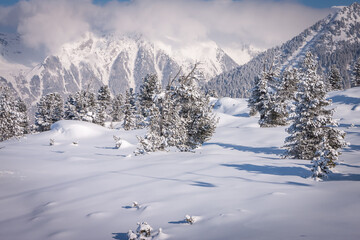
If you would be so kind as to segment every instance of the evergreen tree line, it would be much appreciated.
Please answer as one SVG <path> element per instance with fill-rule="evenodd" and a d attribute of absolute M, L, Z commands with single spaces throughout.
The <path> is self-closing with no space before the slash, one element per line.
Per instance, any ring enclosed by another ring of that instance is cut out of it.
<path fill-rule="evenodd" d="M 317 63 L 311 52 L 308 52 L 300 69 L 294 68 L 286 70 L 280 75 L 278 70 L 272 66 L 268 69 L 265 68 L 256 80 L 255 86 L 252 90 L 252 94 L 248 102 L 251 117 L 259 112 L 260 117 L 259 124 L 262 127 L 270 127 L 283 126 L 291 123 L 290 127 L 285 130 L 291 135 L 285 139 L 286 157 L 312 160 L 313 165 L 312 168 L 314 178 L 320 179 L 326 177 L 331 168 L 335 167 L 335 163 L 339 155 L 339 149 L 345 147 L 345 132 L 341 131 L 337 129 L 337 122 L 332 119 L 334 110 L 329 108 L 331 101 L 326 99 L 327 92 L 331 90 L 338 90 L 342 89 L 342 82 L 340 74 L 336 66 L 332 66 L 327 83 L 324 82 L 317 72 Z M 360 83 L 354 82 L 354 87 Z"/>
<path fill-rule="evenodd" d="M 104 126 L 106 121 L 121 123 L 125 130 L 148 128 L 147 134 L 143 137 L 139 137 L 140 147 L 137 153 L 142 153 L 163 150 L 172 147 L 176 147 L 182 151 L 189 151 L 202 144 L 210 138 L 215 131 L 217 120 L 212 112 L 209 101 L 210 95 L 202 93 L 198 87 L 196 75 L 196 67 L 186 76 L 180 76 L 180 71 L 174 79 L 170 80 L 165 89 L 161 89 L 158 77 L 154 74 L 149 74 L 143 79 L 143 83 L 138 94 L 135 94 L 132 88 L 126 91 L 125 96 L 119 94 L 111 98 L 109 86 L 102 86 L 96 94 L 87 90 L 82 90 L 68 96 L 65 102 L 59 93 L 50 93 L 40 98 L 35 115 L 35 124 L 31 127 L 32 131 L 42 132 L 50 130 L 51 125 L 60 120 L 77 120 L 90 122 Z M 1 92 L 1 118 L 1 141 L 5 140 L 14 136 L 20 136 L 30 131 L 27 116 L 26 106 L 20 99 L 12 100 L 7 90 Z"/>

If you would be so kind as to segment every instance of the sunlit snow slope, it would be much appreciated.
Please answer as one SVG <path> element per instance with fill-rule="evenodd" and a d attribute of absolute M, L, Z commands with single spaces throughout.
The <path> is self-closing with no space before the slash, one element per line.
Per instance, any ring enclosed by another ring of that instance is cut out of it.
<path fill-rule="evenodd" d="M 172 152 L 160 152 L 139 156 L 133 154 L 137 144 L 136 135 L 144 135 L 144 130 L 129 131 L 108 129 L 88 123 L 72 121 L 61 121 L 53 125 L 52 131 L 0 143 L 0 239 L 12 240 L 67 239 L 89 240 L 108 239 L 127 239 L 128 229 L 136 230 L 136 223 L 146 221 L 156 230 L 162 227 L 162 233 L 153 239 L 244 239 L 249 240 L 278 239 L 342 239 L 355 240 L 360 239 L 360 198 L 360 87 L 329 94 L 337 110 L 335 117 L 340 119 L 340 128 L 347 132 L 346 140 L 352 143 L 343 152 L 338 165 L 327 181 L 317 182 L 310 178 L 310 161 L 281 158 L 283 141 L 287 135 L 284 127 L 262 129 L 257 126 L 257 117 L 249 117 L 246 100 L 225 98 L 219 100 L 215 105 L 215 111 L 220 118 L 219 125 L 213 138 L 193 153 Z M 121 136 L 123 143 L 120 149 L 114 149 L 113 135 Z M 186 214 L 195 217 L 195 223 L 191 225 L 184 222 Z M 134 200 L 140 204 L 139 209 L 131 207 Z M 49 138 L 55 139 L 55 146 L 49 146 Z"/>

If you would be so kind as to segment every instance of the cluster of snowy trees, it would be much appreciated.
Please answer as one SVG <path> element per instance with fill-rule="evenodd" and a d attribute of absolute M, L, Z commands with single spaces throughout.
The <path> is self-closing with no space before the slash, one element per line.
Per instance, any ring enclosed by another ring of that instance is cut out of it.
<path fill-rule="evenodd" d="M 335 162 L 338 158 L 339 154 L 339 149 L 346 146 L 344 139 L 345 133 L 337 129 L 337 122 L 332 119 L 334 109 L 329 109 L 332 100 L 326 100 L 326 94 L 328 90 L 337 90 L 342 88 L 341 82 L 342 82 L 339 72 L 335 66 L 332 67 L 328 80 L 328 84 L 317 74 L 317 64 L 311 52 L 307 52 L 302 67 L 299 69 L 294 68 L 283 72 L 281 76 L 276 69 L 271 68 L 268 70 L 264 69 L 257 80 L 251 96 L 249 100 L 250 115 L 260 114 L 260 118 L 259 123 L 261 127 L 272 127 L 286 125 L 288 122 L 292 123 L 286 131 L 291 135 L 285 139 L 286 156 L 301 159 L 307 159 L 312 160 L 313 165 L 312 169 L 314 178 L 325 178 L 330 171 L 330 168 L 335 167 Z"/>
<path fill-rule="evenodd" d="M 139 138 L 140 146 L 139 153 L 151 152 L 155 151 L 164 150 L 170 147 L 176 147 L 182 151 L 190 151 L 202 144 L 210 138 L 215 130 L 217 121 L 211 110 L 212 109 L 209 102 L 209 94 L 203 94 L 200 90 L 197 84 L 196 69 L 196 65 L 187 76 L 177 76 L 171 80 L 165 90 L 161 88 L 158 78 L 155 74 L 149 74 L 143 79 L 143 83 L 138 94 L 135 94 L 132 88 L 126 91 L 125 98 L 120 94 L 112 98 L 108 87 L 104 86 L 99 89 L 97 95 L 87 90 L 82 90 L 70 95 L 64 105 L 60 95 L 56 93 L 52 93 L 42 97 L 37 105 L 37 110 L 35 118 L 35 123 L 37 131 L 46 131 L 50 129 L 51 124 L 62 119 L 87 121 L 104 126 L 105 121 L 122 122 L 125 130 L 144 128 L 148 129 L 146 136 Z"/>
<path fill-rule="evenodd" d="M 138 153 L 150 152 L 162 150 L 172 147 L 176 147 L 182 151 L 190 151 L 201 145 L 212 136 L 216 128 L 217 120 L 212 112 L 212 108 L 209 102 L 210 96 L 202 93 L 197 85 L 196 70 L 196 65 L 187 76 L 177 76 L 168 83 L 166 89 L 160 91 L 156 75 L 144 79 L 144 83 L 140 91 L 141 112 L 148 130 L 145 138 L 139 137 L 139 140 L 142 147 Z"/>
<path fill-rule="evenodd" d="M 29 132 L 29 123 L 26 104 L 19 98 L 13 98 L 14 94 L 10 90 L 9 88 L 0 86 L 0 141 L 4 141 L 13 137 L 19 137 Z"/>

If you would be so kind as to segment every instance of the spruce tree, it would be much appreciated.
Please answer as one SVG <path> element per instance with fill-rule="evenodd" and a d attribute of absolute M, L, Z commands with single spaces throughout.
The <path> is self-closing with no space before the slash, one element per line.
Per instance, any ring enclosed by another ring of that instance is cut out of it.
<path fill-rule="evenodd" d="M 307 52 L 305 58 L 301 75 L 298 92 L 296 97 L 295 106 L 295 115 L 292 117 L 293 123 L 286 131 L 291 135 L 285 139 L 287 151 L 286 156 L 301 159 L 315 160 L 320 167 L 320 159 L 327 158 L 326 166 L 330 167 L 334 166 L 333 162 L 337 159 L 338 149 L 345 146 L 344 138 L 345 133 L 335 128 L 337 124 L 332 118 L 333 110 L 328 108 L 332 101 L 326 100 L 326 88 L 324 83 L 316 72 L 317 68 L 317 64 L 310 52 Z"/>
<path fill-rule="evenodd" d="M 329 85 L 330 83 L 331 90 L 341 90 L 342 88 L 342 81 L 339 70 L 338 69 L 336 66 L 337 65 L 332 65 L 331 68 L 330 73 L 328 79 Z"/>
<path fill-rule="evenodd" d="M 281 80 L 281 84 L 278 90 L 279 94 L 280 95 L 287 101 L 291 101 L 295 100 L 295 98 L 297 90 L 297 86 L 299 82 L 299 74 L 296 68 L 292 68 L 294 69 L 286 69 L 282 74 Z"/>
<path fill-rule="evenodd" d="M 137 123 L 136 105 L 134 94 L 132 90 L 132 88 L 129 88 L 131 89 L 126 91 L 125 100 L 123 107 L 124 120 L 123 125 L 124 129 L 127 130 L 131 130 L 136 128 L 137 126 L 136 122 Z"/>
<path fill-rule="evenodd" d="M 257 106 L 258 102 L 259 104 L 260 99 L 260 95 L 261 95 L 259 87 L 261 79 L 260 80 L 260 76 L 257 76 L 254 81 L 254 86 L 251 91 L 251 95 L 248 100 L 248 108 L 250 109 L 249 114 L 250 116 L 254 116 L 258 113 Z"/>
<path fill-rule="evenodd" d="M 145 120 L 151 115 L 149 110 L 152 106 L 154 103 L 153 99 L 155 95 L 160 93 L 160 86 L 158 78 L 156 74 L 148 74 L 143 80 L 143 84 L 141 85 L 139 93 L 138 98 L 140 109 L 139 108 L 140 113 L 144 119 L 145 123 L 149 120 Z"/>
<path fill-rule="evenodd" d="M 287 119 L 288 115 L 286 107 L 286 98 L 279 93 L 280 90 L 278 82 L 278 76 L 275 70 L 273 72 L 271 67 L 267 72 L 264 66 L 264 69 L 256 81 L 256 85 L 253 89 L 252 96 L 248 101 L 250 109 L 250 115 L 254 115 L 255 111 L 260 113 L 259 125 L 262 127 L 272 127 L 284 125 L 287 123 Z"/>
<path fill-rule="evenodd" d="M 20 135 L 26 134 L 30 132 L 28 112 L 27 107 L 24 101 L 20 98 L 18 98 L 15 102 L 15 106 L 18 113 L 18 122 L 20 129 Z"/>
<path fill-rule="evenodd" d="M 19 137 L 28 132 L 28 122 L 27 111 L 26 106 L 22 100 L 18 99 L 16 100 L 12 97 L 10 89 L 6 87 L 0 87 L 0 141 L 6 140 L 12 137 Z"/>
<path fill-rule="evenodd" d="M 355 87 L 360 86 L 360 57 L 359 57 L 356 62 L 354 68 L 354 77 L 352 82 L 352 86 Z"/>
<path fill-rule="evenodd" d="M 37 130 L 41 132 L 50 130 L 50 126 L 57 121 L 61 120 L 63 117 L 64 113 L 63 104 L 63 100 L 60 94 L 56 93 L 50 93 L 40 98 L 39 104 L 38 102 L 37 105 L 37 110 L 35 114 L 35 125 L 37 128 Z"/>
<path fill-rule="evenodd" d="M 123 120 L 123 112 L 122 110 L 124 102 L 122 94 L 119 94 L 115 96 L 112 101 L 112 109 L 110 114 L 113 122 L 118 122 Z"/>
<path fill-rule="evenodd" d="M 106 84 L 105 86 L 101 86 L 98 92 L 96 106 L 96 114 L 93 122 L 102 126 L 106 125 L 105 124 L 105 122 L 109 117 L 109 113 L 108 113 L 110 108 L 111 98 L 109 87 Z"/>
<path fill-rule="evenodd" d="M 179 116 L 185 124 L 186 134 L 186 142 L 185 142 L 183 151 L 189 151 L 201 145 L 206 141 L 209 140 L 215 131 L 216 128 L 217 120 L 212 112 L 212 108 L 210 105 L 210 98 L 204 94 L 200 92 L 198 85 L 196 83 L 195 70 L 197 70 L 197 65 L 195 65 L 191 72 L 186 76 L 179 77 L 178 84 L 174 89 L 174 97 L 176 104 L 180 106 Z"/>

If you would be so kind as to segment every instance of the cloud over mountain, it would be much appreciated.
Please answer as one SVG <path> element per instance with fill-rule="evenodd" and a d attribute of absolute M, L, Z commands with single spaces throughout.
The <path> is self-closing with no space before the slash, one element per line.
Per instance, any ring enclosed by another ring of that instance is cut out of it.
<path fill-rule="evenodd" d="M 208 1 L 200 0 L 174 0 L 170 1 L 160 0 L 135 0 L 128 2 L 121 2 L 113 1 L 101 6 L 93 4 L 91 0 L 50 0 L 46 1 L 38 0 L 20 1 L 14 6 L 0 8 L 0 30 L 13 31 L 21 34 L 26 45 L 37 48 L 44 47 L 51 53 L 64 43 L 75 40 L 80 36 L 89 31 L 101 34 L 108 32 L 128 33 L 139 32 L 155 41 L 160 41 L 173 47 L 181 46 L 206 39 L 210 39 L 215 41 L 225 48 L 238 48 L 245 44 L 250 44 L 258 48 L 268 48 L 287 40 L 329 13 L 329 9 L 322 10 L 309 8 L 292 1 L 271 1 L 267 0 L 245 1 L 217 0 Z"/>

